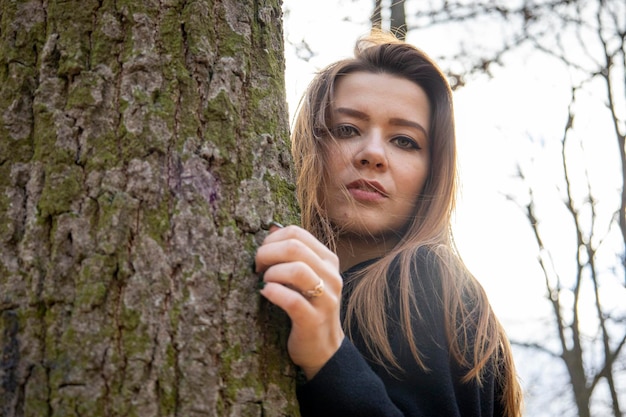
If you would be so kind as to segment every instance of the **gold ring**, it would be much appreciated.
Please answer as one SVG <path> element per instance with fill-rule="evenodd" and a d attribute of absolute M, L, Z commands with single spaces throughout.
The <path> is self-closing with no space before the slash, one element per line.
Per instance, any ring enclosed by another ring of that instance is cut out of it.
<path fill-rule="evenodd" d="M 320 279 L 319 283 L 312 289 L 311 290 L 301 291 L 302 295 L 308 298 L 313 298 L 318 297 L 322 295 L 324 291 L 324 283 L 322 279 Z"/>

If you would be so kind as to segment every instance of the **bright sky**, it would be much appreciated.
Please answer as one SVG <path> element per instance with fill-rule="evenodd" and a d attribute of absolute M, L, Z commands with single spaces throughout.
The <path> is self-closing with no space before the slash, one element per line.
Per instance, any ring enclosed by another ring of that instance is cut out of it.
<path fill-rule="evenodd" d="M 527 52 L 509 60 L 506 68 L 494 68 L 494 79 L 474 79 L 454 95 L 462 189 L 457 208 L 455 235 L 460 252 L 468 266 L 485 287 L 495 311 L 512 337 L 522 339 L 530 334 L 540 338 L 544 334 L 550 307 L 545 298 L 544 276 L 537 261 L 538 254 L 532 232 L 521 210 L 505 198 L 504 193 L 524 195 L 524 188 L 512 178 L 516 172 L 516 162 L 526 156 L 533 156 L 537 161 L 537 167 L 529 173 L 546 184 L 544 192 L 553 202 L 551 225 L 555 232 L 544 237 L 564 250 L 555 254 L 555 262 L 563 265 L 570 264 L 573 237 L 557 191 L 552 184 L 562 168 L 544 155 L 560 151 L 556 145 L 563 134 L 570 94 L 568 73 L 553 61 L 546 64 L 545 57 Z M 354 0 L 348 1 L 328 0 L 306 1 L 284 0 L 287 68 L 286 78 L 288 102 L 292 111 L 316 70 L 338 59 L 350 56 L 356 39 L 369 31 L 369 16 L 374 1 Z M 602 188 L 599 192 L 600 201 L 613 205 L 621 184 L 618 172 L 618 159 L 610 124 L 605 115 L 588 116 L 595 113 L 584 106 L 598 106 L 598 102 L 580 100 L 576 124 L 578 135 L 593 140 L 593 147 L 578 151 L 578 157 L 601 162 Z M 554 386 L 553 376 L 542 374 L 543 383 L 536 383 L 537 372 L 555 367 L 554 363 L 520 351 L 516 359 L 527 390 L 536 393 Z M 407 40 L 435 57 L 452 47 L 449 33 L 422 32 L 419 39 L 411 31 Z M 626 293 L 623 286 L 612 286 L 605 296 L 606 303 L 622 306 Z M 547 416 L 555 413 L 547 403 L 544 411 L 536 404 L 528 415 Z M 583 316 L 583 327 L 593 334 L 597 327 L 592 315 Z M 306 40 L 313 54 L 297 54 L 294 45 Z M 534 366 L 519 366 L 530 361 Z M 596 91 L 602 92 L 602 85 L 597 85 Z M 537 152 L 542 145 L 547 152 Z"/>

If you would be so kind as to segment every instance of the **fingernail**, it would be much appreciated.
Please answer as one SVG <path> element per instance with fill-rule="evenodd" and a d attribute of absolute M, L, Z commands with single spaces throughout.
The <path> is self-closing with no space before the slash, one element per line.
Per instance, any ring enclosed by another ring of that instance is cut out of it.
<path fill-rule="evenodd" d="M 281 224 L 275 221 L 270 221 L 272 222 L 268 223 L 267 228 L 263 227 L 265 230 L 269 230 L 273 227 L 277 228 L 281 228 L 285 227 Z"/>
<path fill-rule="evenodd" d="M 285 227 L 281 224 L 275 221 L 273 221 L 269 223 L 270 227 L 273 226 L 280 228 L 281 228 Z"/>

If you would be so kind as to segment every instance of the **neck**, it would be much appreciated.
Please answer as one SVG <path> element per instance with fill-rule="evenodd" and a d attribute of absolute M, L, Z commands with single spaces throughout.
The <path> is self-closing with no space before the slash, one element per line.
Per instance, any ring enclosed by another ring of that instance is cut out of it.
<path fill-rule="evenodd" d="M 391 251 L 398 242 L 397 240 L 381 239 L 371 238 L 367 239 L 362 236 L 347 235 L 343 235 L 338 238 L 337 247 L 337 253 L 340 263 L 340 268 L 342 272 L 359 263 L 372 259 L 384 256 Z"/>

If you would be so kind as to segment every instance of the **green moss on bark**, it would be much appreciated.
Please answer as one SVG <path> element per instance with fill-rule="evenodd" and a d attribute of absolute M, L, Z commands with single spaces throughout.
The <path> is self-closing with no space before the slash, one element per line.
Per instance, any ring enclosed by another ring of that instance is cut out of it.
<path fill-rule="evenodd" d="M 83 196 L 83 173 L 81 168 L 77 166 L 70 166 L 58 164 L 46 167 L 45 182 L 38 205 L 40 216 L 44 218 L 71 211 L 71 207 L 73 203 Z"/>
<path fill-rule="evenodd" d="M 288 161 L 275 162 L 284 157 L 287 128 L 281 70 L 280 5 L 243 2 L 168 1 L 156 8 L 154 1 L 71 1 L 61 3 L 8 2 L 0 18 L 0 92 L 0 108 L 11 110 L 0 115 L 0 157 L 0 241 L 10 244 L 26 269 L 19 272 L 32 292 L 26 296 L 13 294 L 12 303 L 30 306 L 20 327 L 34 329 L 23 341 L 37 347 L 30 354 L 22 409 L 26 415 L 139 415 L 155 408 L 160 415 L 189 414 L 199 397 L 205 410 L 220 415 L 297 414 L 285 348 L 286 318 L 278 312 L 268 325 L 265 305 L 256 318 L 257 294 L 248 264 L 262 236 L 260 217 L 291 223 L 295 199 L 288 184 Z M 45 169 L 16 185 L 9 180 L 13 164 L 18 161 Z M 11 201 L 6 190 L 25 194 L 24 215 L 9 218 Z M 195 369 L 204 377 L 223 376 L 217 387 L 200 386 L 181 370 Z M 240 209 L 246 197 L 269 205 L 249 215 Z M 25 19 L 20 8 L 35 10 L 35 18 Z M 203 364 L 196 358 L 199 351 L 212 356 Z M 183 387 L 208 394 L 197 396 L 182 391 Z M 2 263 L 0 274 L 8 270 Z"/>
<path fill-rule="evenodd" d="M 168 206 L 166 201 L 153 209 L 147 209 L 143 211 L 142 232 L 146 233 L 162 247 L 166 247 L 166 241 L 171 229 L 171 220 Z"/>

